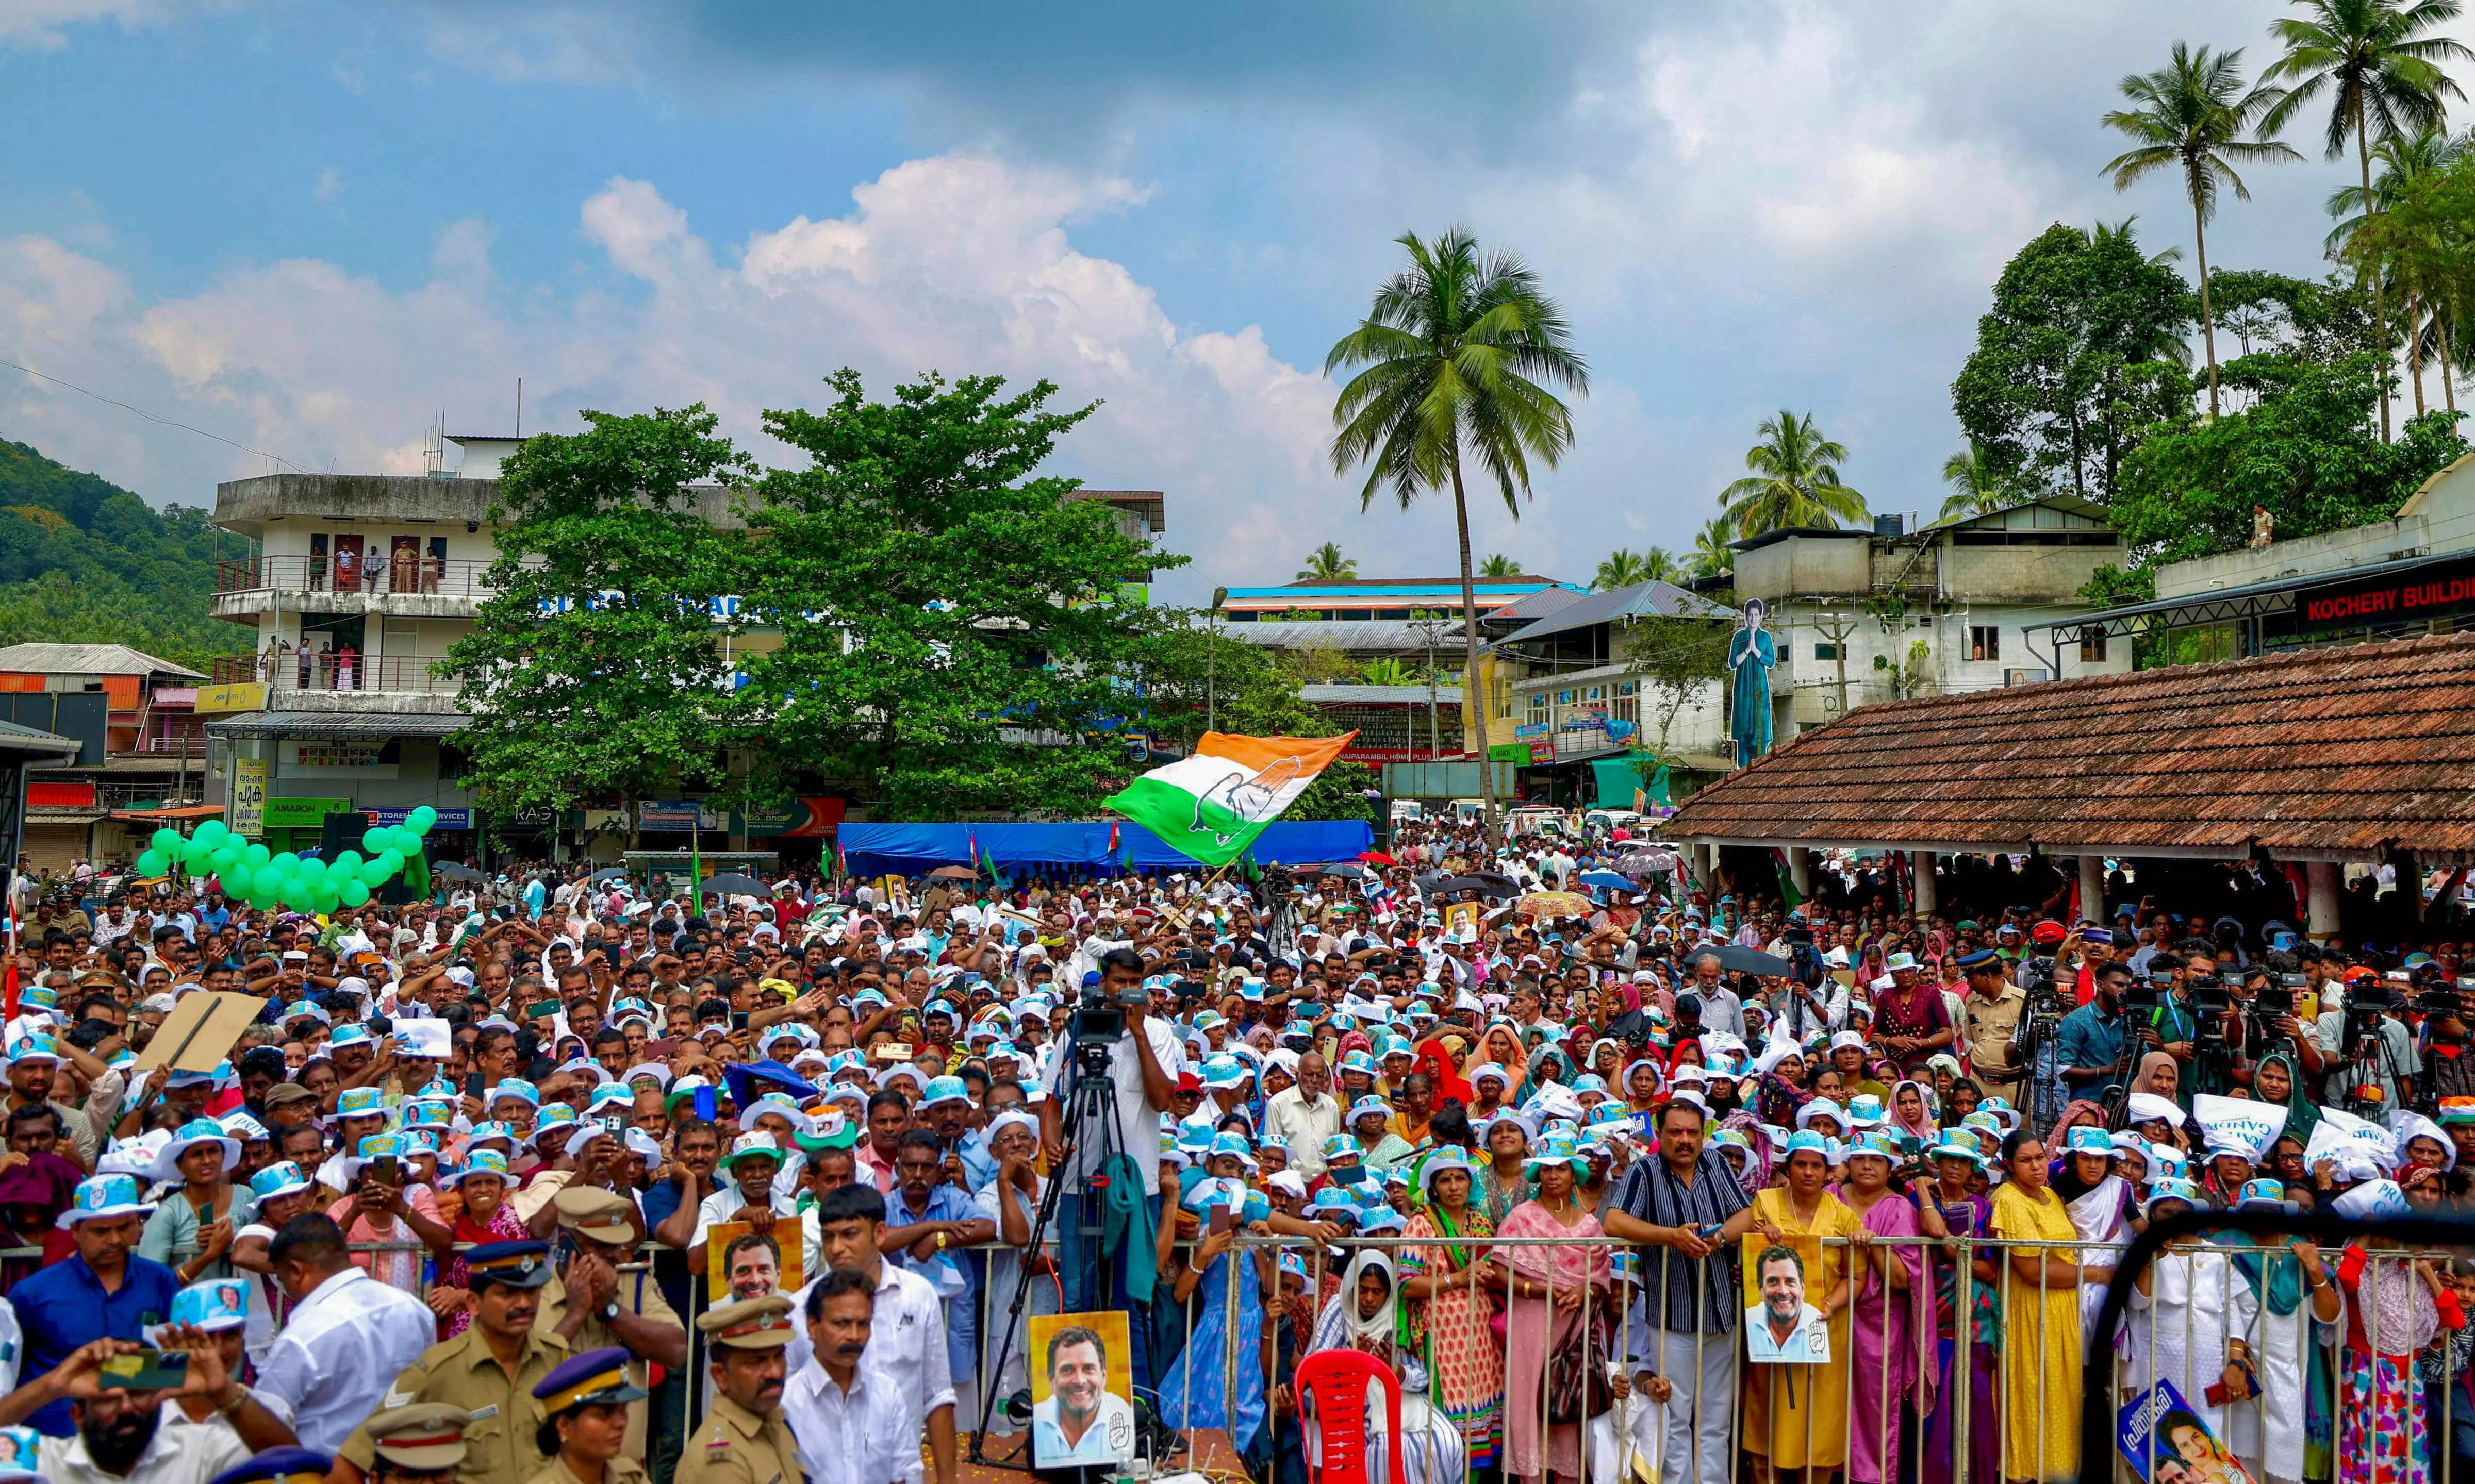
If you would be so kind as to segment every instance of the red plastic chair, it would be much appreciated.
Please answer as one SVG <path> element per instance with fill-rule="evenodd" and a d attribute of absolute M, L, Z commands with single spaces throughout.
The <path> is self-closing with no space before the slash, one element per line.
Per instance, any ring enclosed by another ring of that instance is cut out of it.
<path fill-rule="evenodd" d="M 1367 1473 L 1365 1423 L 1368 1386 L 1379 1381 L 1384 1386 L 1390 1484 L 1404 1484 L 1400 1382 L 1388 1365 L 1364 1352 L 1350 1349 L 1312 1352 L 1298 1366 L 1293 1382 L 1302 1414 L 1308 1401 L 1313 1402 L 1314 1437 L 1306 1457 L 1308 1484 L 1373 1484 Z"/>

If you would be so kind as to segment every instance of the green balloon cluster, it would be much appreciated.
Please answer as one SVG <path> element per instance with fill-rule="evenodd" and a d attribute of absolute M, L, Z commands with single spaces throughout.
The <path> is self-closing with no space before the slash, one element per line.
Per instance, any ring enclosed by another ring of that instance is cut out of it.
<path fill-rule="evenodd" d="M 221 820 L 207 819 L 186 839 L 169 827 L 158 829 L 135 864 L 140 876 L 161 876 L 176 865 L 192 876 L 219 876 L 228 895 L 242 898 L 263 911 L 280 906 L 300 912 L 331 912 L 340 906 L 358 907 L 424 850 L 426 835 L 436 825 L 436 810 L 423 805 L 411 811 L 403 825 L 371 827 L 362 836 L 363 852 L 342 849 L 332 862 L 302 858 L 291 852 L 272 853 L 266 845 L 235 836 Z"/>

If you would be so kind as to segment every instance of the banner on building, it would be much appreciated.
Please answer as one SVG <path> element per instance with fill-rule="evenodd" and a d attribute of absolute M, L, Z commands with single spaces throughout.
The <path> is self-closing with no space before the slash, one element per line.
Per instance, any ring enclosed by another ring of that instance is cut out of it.
<path fill-rule="evenodd" d="M 265 827 L 268 765 L 264 759 L 235 758 L 232 764 L 232 782 L 226 813 L 228 826 L 235 834 L 248 839 L 262 835 Z"/>

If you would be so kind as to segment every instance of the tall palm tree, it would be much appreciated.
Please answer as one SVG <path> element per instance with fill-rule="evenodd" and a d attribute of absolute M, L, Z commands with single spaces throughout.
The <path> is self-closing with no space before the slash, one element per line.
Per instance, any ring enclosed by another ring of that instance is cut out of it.
<path fill-rule="evenodd" d="M 1507 555 L 1497 553 L 1486 556 L 1479 568 L 1477 576 L 1493 579 L 1514 577 L 1520 575 L 1518 564 Z"/>
<path fill-rule="evenodd" d="M 2275 134 L 2308 104 L 2327 94 L 2331 106 L 2324 134 L 2326 158 L 2340 158 L 2350 134 L 2355 140 L 2366 214 L 2378 212 L 2371 178 L 2371 130 L 2377 127 L 2385 136 L 2440 128 L 2446 99 L 2463 99 L 2463 90 L 2440 69 L 2443 61 L 2475 59 L 2475 53 L 2451 37 L 2427 34 L 2460 16 L 2460 0 L 2295 0 L 2305 14 L 2273 20 L 2269 29 L 2286 53 L 2262 75 L 2264 83 L 2287 83 L 2286 94 L 2262 117 L 2262 132 Z M 2389 340 L 2382 293 L 2374 284 L 2375 328 L 2385 353 Z M 2389 400 L 2385 377 L 2381 395 L 2382 436 L 2386 442 L 2392 433 Z"/>
<path fill-rule="evenodd" d="M 1651 546 L 1641 555 L 1642 580 L 1655 580 L 1675 582 L 1686 575 L 1684 567 L 1674 554 L 1662 547 Z"/>
<path fill-rule="evenodd" d="M 2140 142 L 2105 166 L 2119 193 L 2158 170 L 2178 169 L 2193 211 L 2211 416 L 2218 415 L 2219 398 L 2204 228 L 2214 215 L 2220 187 L 2230 189 L 2238 200 L 2249 200 L 2248 189 L 2231 162 L 2279 162 L 2302 158 L 2282 141 L 2242 138 L 2283 96 L 2283 90 L 2270 85 L 2245 86 L 2240 70 L 2241 49 L 2215 55 L 2205 45 L 2194 52 L 2177 40 L 2168 65 L 2149 74 L 2124 76 L 2118 87 L 2135 109 L 2106 113 L 2101 122 Z"/>
<path fill-rule="evenodd" d="M 1406 511 L 1421 492 L 1451 490 L 1458 543 L 1465 618 L 1476 614 L 1464 455 L 1493 483 L 1517 520 L 1532 459 L 1552 469 L 1573 443 L 1571 412 L 1549 387 L 1587 392 L 1586 362 L 1571 346 L 1568 323 L 1529 268 L 1511 253 L 1483 253 L 1468 230 L 1455 225 L 1431 244 L 1411 231 L 1397 238 L 1410 263 L 1378 288 L 1369 315 L 1331 349 L 1324 371 L 1362 366 L 1341 389 L 1336 404 L 1332 462 L 1339 474 L 1361 462 L 1370 465 L 1360 508 L 1387 488 Z M 1478 624 L 1465 622 L 1465 686 L 1478 685 Z M 1496 827 L 1492 769 L 1481 766 L 1484 830 L 1492 840 Z M 1483 757 L 1484 697 L 1465 689 L 1464 706 Z"/>
<path fill-rule="evenodd" d="M 2434 344 L 2440 361 L 2444 396 L 2452 411 L 2456 410 L 2447 328 L 2463 290 L 2463 269 L 2454 255 L 2463 232 L 2434 234 L 2418 231 L 2367 233 L 2365 230 L 2376 215 L 2394 216 L 2403 207 L 2411 217 L 2417 215 L 2416 189 L 2451 169 L 2467 154 L 2468 143 L 2436 129 L 2412 135 L 2391 134 L 2372 150 L 2377 171 L 2367 199 L 2362 186 L 2349 184 L 2331 194 L 2326 208 L 2336 222 L 2325 241 L 2331 257 L 2355 260 L 2361 272 L 2377 276 L 2384 289 L 2401 292 L 2417 416 L 2424 412 L 2422 359 L 2427 340 Z M 2359 244 L 2377 250 L 2358 253 Z"/>
<path fill-rule="evenodd" d="M 1734 559 L 1730 544 L 1743 538 L 1741 528 L 1723 515 L 1712 518 L 1696 535 L 1694 547 L 1686 558 L 1687 570 L 1693 577 L 1702 578 L 1731 572 Z"/>
<path fill-rule="evenodd" d="M 1649 578 L 1642 555 L 1629 549 L 1619 548 L 1599 563 L 1592 584 L 1595 591 L 1610 591 L 1633 586 Z"/>
<path fill-rule="evenodd" d="M 2012 503 L 2018 499 L 2010 483 L 1989 466 L 1973 447 L 1949 454 L 1942 468 L 1943 480 L 1950 490 L 1939 513 L 1939 520 L 1947 521 L 1992 512 Z"/>
<path fill-rule="evenodd" d="M 1311 553 L 1307 561 L 1307 566 L 1296 572 L 1295 578 L 1328 583 L 1353 579 L 1358 575 L 1356 559 L 1344 557 L 1336 544 L 1328 542 Z"/>
<path fill-rule="evenodd" d="M 1843 522 L 1862 520 L 1868 515 L 1864 498 L 1842 482 L 1836 466 L 1850 456 L 1845 447 L 1822 436 L 1811 414 L 1801 417 L 1783 409 L 1777 417 L 1764 419 L 1757 430 L 1760 440 L 1747 451 L 1746 464 L 1752 475 L 1729 484 L 1719 496 L 1727 517 L 1747 538 L 1786 527 L 1806 526 L 1838 527 Z"/>

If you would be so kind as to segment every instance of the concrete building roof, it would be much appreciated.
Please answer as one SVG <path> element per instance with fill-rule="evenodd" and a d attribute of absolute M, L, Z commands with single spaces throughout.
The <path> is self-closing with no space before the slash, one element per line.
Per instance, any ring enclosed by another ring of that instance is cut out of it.
<path fill-rule="evenodd" d="M 0 671 L 49 674 L 165 674 L 198 680 L 209 678 L 200 672 L 120 645 L 98 644 L 26 643 L 0 648 Z"/>
<path fill-rule="evenodd" d="M 1424 653 L 1430 642 L 1418 620 L 1284 620 L 1222 623 L 1217 630 L 1222 636 L 1261 646 L 1287 649 L 1334 649 L 1348 653 Z M 1437 620 L 1437 649 L 1458 652 L 1464 646 L 1460 621 L 1457 619 Z"/>

